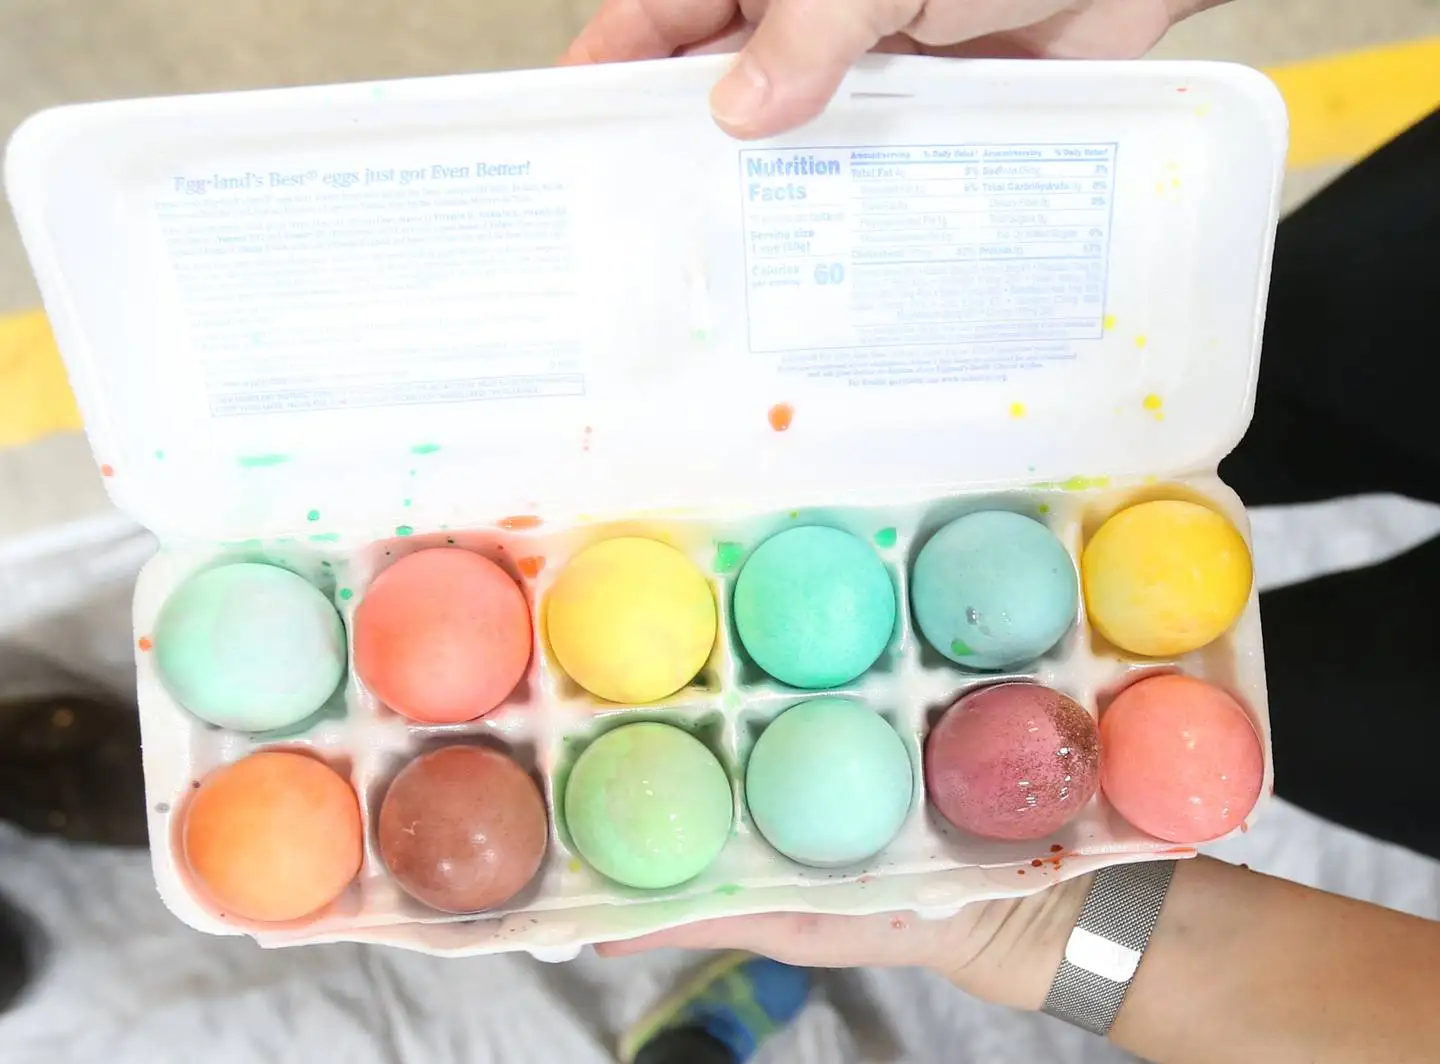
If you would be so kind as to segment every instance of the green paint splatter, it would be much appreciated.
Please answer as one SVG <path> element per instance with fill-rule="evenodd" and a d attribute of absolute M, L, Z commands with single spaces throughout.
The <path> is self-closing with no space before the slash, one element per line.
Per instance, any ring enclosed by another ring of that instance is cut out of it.
<path fill-rule="evenodd" d="M 353 591 L 348 588 L 341 588 L 338 593 L 339 599 L 347 601 L 353 597 Z"/>
<path fill-rule="evenodd" d="M 410 453 L 417 455 L 428 455 L 439 451 L 441 448 L 439 444 L 431 443 L 424 443 L 410 447 Z"/>
<path fill-rule="evenodd" d="M 888 549 L 894 547 L 897 541 L 897 531 L 893 526 L 881 529 L 874 534 L 874 541 L 876 546 L 882 549 Z"/>
<path fill-rule="evenodd" d="M 799 515 L 799 511 L 791 511 L 788 515 L 789 519 L 794 520 L 798 519 Z"/>
<path fill-rule="evenodd" d="M 395 535 L 402 537 L 407 537 L 413 534 L 414 529 L 410 526 L 406 525 L 400 525 L 395 528 Z"/>
<path fill-rule="evenodd" d="M 412 506 L 412 499 L 408 498 L 404 498 L 402 502 L 403 507 L 408 508 Z"/>
<path fill-rule="evenodd" d="M 238 457 L 237 462 L 241 468 L 250 469 L 266 468 L 280 465 L 289 461 L 291 456 L 284 454 L 259 454 Z"/>
<path fill-rule="evenodd" d="M 165 458 L 165 451 L 157 449 L 154 453 L 155 460 L 163 461 Z"/>
<path fill-rule="evenodd" d="M 417 471 L 414 467 L 408 470 L 408 476 L 413 477 L 417 476 Z"/>
<path fill-rule="evenodd" d="M 741 544 L 732 542 L 721 541 L 716 543 L 715 556 L 713 564 L 713 568 L 716 573 L 727 573 L 732 571 L 739 565 L 744 552 Z"/>
<path fill-rule="evenodd" d="M 735 884 L 724 884 L 715 888 L 714 893 L 723 896 L 735 896 L 743 893 L 744 889 L 742 886 Z"/>
<path fill-rule="evenodd" d="M 1037 510 L 1039 514 L 1044 515 L 1050 512 L 1051 508 L 1048 504 L 1042 503 L 1038 505 Z"/>
<path fill-rule="evenodd" d="M 307 514 L 307 520 L 311 522 L 315 522 L 319 520 L 321 515 L 319 509 L 311 509 Z"/>
<path fill-rule="evenodd" d="M 327 532 L 314 534 L 308 537 L 311 542 L 324 543 L 338 542 L 341 538 L 339 532 Z"/>
<path fill-rule="evenodd" d="M 971 648 L 960 639 L 953 639 L 950 647 L 952 654 L 958 657 L 972 656 L 974 652 Z"/>
<path fill-rule="evenodd" d="M 329 569 L 332 567 L 332 563 L 327 560 L 322 560 L 320 563 L 321 567 L 325 569 Z"/>
<path fill-rule="evenodd" d="M 1110 483 L 1110 478 L 1102 476 L 1098 477 L 1074 476 L 1058 484 L 1061 489 L 1067 491 L 1083 491 L 1108 487 Z"/>

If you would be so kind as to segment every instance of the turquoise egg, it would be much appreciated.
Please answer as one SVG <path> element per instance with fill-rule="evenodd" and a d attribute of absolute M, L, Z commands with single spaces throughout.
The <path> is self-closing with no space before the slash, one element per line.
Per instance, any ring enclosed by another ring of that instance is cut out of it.
<path fill-rule="evenodd" d="M 331 602 L 309 582 L 288 570 L 260 563 L 238 563 L 206 570 L 185 581 L 163 606 L 152 636 L 157 669 L 167 690 L 188 711 L 206 722 L 242 732 L 259 732 L 293 726 L 318 711 L 339 686 L 345 673 L 346 645 L 342 622 Z"/>
<path fill-rule="evenodd" d="M 873 548 L 848 533 L 828 527 L 808 526 L 782 531 L 759 546 L 744 565 L 735 583 L 732 608 L 737 635 L 746 652 L 761 669 L 781 682 L 803 689 L 824 689 L 848 683 L 870 668 L 883 652 L 893 633 L 897 612 L 896 595 L 890 576 Z"/>
<path fill-rule="evenodd" d="M 801 703 L 780 714 L 760 735 L 747 766 L 745 788 L 747 805 L 758 830 L 775 849 L 796 862 L 816 867 L 836 867 L 860 862 L 877 854 L 895 837 L 909 813 L 913 789 L 911 761 L 902 739 L 883 718 L 862 703 L 826 696 Z"/>
<path fill-rule="evenodd" d="M 913 565 L 911 599 L 915 621 L 925 639 L 944 656 L 967 668 L 990 671 L 1010 669 L 1038 658 L 1058 643 L 1074 622 L 1078 607 L 1078 577 L 1069 552 L 1049 529 L 1033 519 L 1007 511 L 985 511 L 966 515 L 946 525 L 925 544 Z"/>

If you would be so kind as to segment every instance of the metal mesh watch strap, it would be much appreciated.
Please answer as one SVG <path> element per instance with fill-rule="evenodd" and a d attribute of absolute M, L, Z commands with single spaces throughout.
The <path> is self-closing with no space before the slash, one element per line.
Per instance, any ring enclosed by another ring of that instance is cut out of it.
<path fill-rule="evenodd" d="M 1042 1009 L 1045 1013 L 1100 1035 L 1107 1034 L 1118 1013 L 1157 921 L 1175 869 L 1175 861 L 1115 865 L 1097 872 Z"/>

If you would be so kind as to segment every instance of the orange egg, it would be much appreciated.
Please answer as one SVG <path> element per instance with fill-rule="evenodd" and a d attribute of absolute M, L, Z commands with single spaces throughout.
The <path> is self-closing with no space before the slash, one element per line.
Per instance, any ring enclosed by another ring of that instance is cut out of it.
<path fill-rule="evenodd" d="M 184 859 L 208 898 L 224 915 L 262 922 L 288 921 L 315 914 L 342 894 L 361 868 L 362 830 L 358 799 L 347 781 L 321 761 L 296 752 L 264 751 L 214 771 L 203 781 L 186 808 L 183 830 Z"/>
<path fill-rule="evenodd" d="M 526 598 L 514 580 L 493 561 L 463 549 L 441 548 L 420 551 L 396 562 L 377 577 L 355 613 L 353 647 L 356 673 L 378 698 L 397 712 L 420 723 L 456 723 L 481 717 L 501 704 L 521 681 L 530 660 L 532 628 Z"/>

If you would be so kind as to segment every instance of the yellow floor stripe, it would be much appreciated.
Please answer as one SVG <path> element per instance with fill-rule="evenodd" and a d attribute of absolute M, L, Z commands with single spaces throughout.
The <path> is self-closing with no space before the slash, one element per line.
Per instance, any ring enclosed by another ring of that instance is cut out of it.
<path fill-rule="evenodd" d="M 1285 65 L 1267 70 L 1284 94 L 1291 117 L 1291 145 L 1289 161 L 1291 168 L 1344 164 L 1364 157 L 1440 105 L 1440 38 L 1430 38 Z"/>
<path fill-rule="evenodd" d="M 1440 38 L 1429 38 L 1275 67 L 1267 71 L 1280 87 L 1291 113 L 1292 139 L 1289 163 L 1294 169 L 1342 164 L 1361 158 L 1440 105 Z M 0 318 L 0 447 L 16 446 L 52 433 L 80 429 L 80 421 L 50 331 L 41 311 Z"/>

